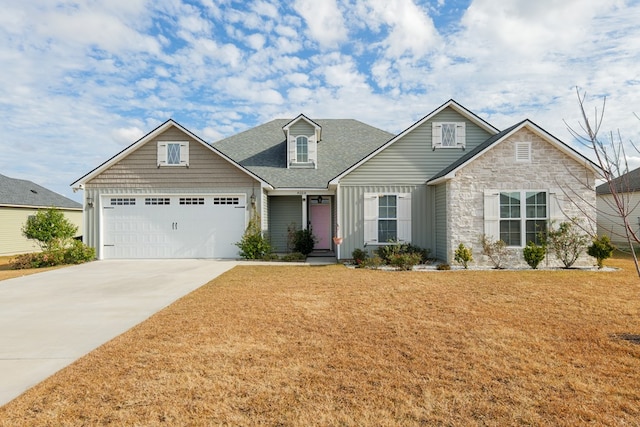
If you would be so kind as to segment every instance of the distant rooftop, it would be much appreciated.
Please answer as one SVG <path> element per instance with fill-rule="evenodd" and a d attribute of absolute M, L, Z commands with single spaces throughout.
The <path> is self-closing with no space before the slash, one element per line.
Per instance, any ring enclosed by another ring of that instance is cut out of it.
<path fill-rule="evenodd" d="M 82 209 L 82 205 L 79 203 L 27 180 L 15 179 L 0 174 L 0 206 L 14 206 L 37 207 L 43 207 L 47 208 L 51 207 L 75 209 Z"/>

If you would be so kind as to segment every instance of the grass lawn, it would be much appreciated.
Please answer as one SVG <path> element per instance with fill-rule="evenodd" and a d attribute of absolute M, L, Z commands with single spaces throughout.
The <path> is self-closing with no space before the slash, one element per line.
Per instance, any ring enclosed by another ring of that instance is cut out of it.
<path fill-rule="evenodd" d="M 45 268 L 29 269 L 15 270 L 11 269 L 10 262 L 15 256 L 0 256 L 0 281 L 11 278 L 23 276 L 50 270 L 62 267 L 63 266 L 58 266 Z"/>
<path fill-rule="evenodd" d="M 640 284 L 630 260 L 618 258 L 605 263 L 623 269 L 615 272 L 577 271 L 466 271 L 396 272 L 353 270 L 340 266 L 246 266 L 235 268 L 69 366 L 0 409 L 0 425 L 262 425 L 297 426 L 514 425 L 640 425 Z"/>

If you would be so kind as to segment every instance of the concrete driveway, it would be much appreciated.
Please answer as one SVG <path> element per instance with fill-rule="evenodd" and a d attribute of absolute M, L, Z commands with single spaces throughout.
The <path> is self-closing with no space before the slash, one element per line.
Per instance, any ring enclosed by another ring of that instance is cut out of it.
<path fill-rule="evenodd" d="M 195 260 L 115 260 L 95 262 L 8 280 L 0 281 L 0 407 L 59 370 L 111 339 L 121 334 L 171 303 L 236 265 L 235 261 Z"/>

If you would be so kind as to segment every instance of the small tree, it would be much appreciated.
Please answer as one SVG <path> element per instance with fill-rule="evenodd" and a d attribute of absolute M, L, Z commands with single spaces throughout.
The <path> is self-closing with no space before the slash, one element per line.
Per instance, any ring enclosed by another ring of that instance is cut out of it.
<path fill-rule="evenodd" d="M 533 269 L 537 269 L 538 265 L 543 261 L 547 251 L 545 245 L 538 245 L 531 241 L 530 241 L 524 249 L 523 247 L 523 256 L 528 265 Z"/>
<path fill-rule="evenodd" d="M 491 241 L 484 233 L 481 237 L 482 250 L 482 254 L 487 256 L 493 264 L 495 269 L 500 269 L 504 268 L 503 264 L 507 257 L 508 253 L 506 242 L 500 239 L 496 241 Z"/>
<path fill-rule="evenodd" d="M 565 268 L 570 268 L 576 261 L 588 243 L 588 236 L 576 225 L 579 221 L 576 219 L 571 219 L 573 220 L 560 223 L 557 229 L 552 229 L 547 232 L 547 242 L 554 252 L 556 256 L 563 264 Z"/>
<path fill-rule="evenodd" d="M 454 256 L 454 260 L 462 265 L 464 269 L 468 269 L 468 263 L 473 261 L 472 249 L 467 247 L 462 243 L 460 243 L 458 248 L 455 251 Z"/>
<path fill-rule="evenodd" d="M 250 220 L 240 242 L 234 244 L 240 248 L 240 256 L 246 259 L 262 259 L 271 252 L 271 246 L 263 234 L 261 228 L 260 215 L 254 214 Z"/>
<path fill-rule="evenodd" d="M 602 236 L 596 236 L 592 241 L 592 245 L 587 248 L 587 254 L 595 258 L 599 269 L 603 268 L 603 261 L 606 259 L 611 257 L 614 249 L 615 249 L 608 236 L 604 235 Z"/>
<path fill-rule="evenodd" d="M 46 251 L 61 247 L 76 234 L 78 227 L 72 224 L 64 215 L 60 210 L 53 207 L 45 210 L 40 210 L 34 215 L 29 217 L 22 228 L 22 232 L 25 237 L 29 239 L 35 240 L 42 250 Z"/>

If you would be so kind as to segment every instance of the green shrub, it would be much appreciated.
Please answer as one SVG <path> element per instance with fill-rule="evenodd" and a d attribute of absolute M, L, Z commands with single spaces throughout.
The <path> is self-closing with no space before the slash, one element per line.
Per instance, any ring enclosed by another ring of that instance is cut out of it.
<path fill-rule="evenodd" d="M 587 245 L 588 241 L 588 236 L 578 228 L 576 224 L 577 220 L 575 220 L 560 223 L 557 229 L 548 231 L 547 236 L 547 243 L 553 250 L 556 256 L 563 264 L 565 268 L 569 268 L 573 265 Z"/>
<path fill-rule="evenodd" d="M 417 246 L 410 244 L 395 242 L 389 242 L 390 244 L 378 247 L 375 252 L 384 262 L 386 264 L 391 264 L 392 259 L 397 255 L 407 254 L 416 255 L 420 258 L 418 264 L 425 263 L 428 259 L 430 254 L 430 250 L 421 248 Z"/>
<path fill-rule="evenodd" d="M 70 246 L 62 248 L 60 247 L 55 247 L 42 252 L 25 254 L 17 256 L 11 260 L 11 268 L 16 269 L 41 268 L 66 264 L 78 264 L 94 260 L 95 258 L 95 249 L 87 246 L 81 242 L 76 240 L 72 240 Z"/>
<path fill-rule="evenodd" d="M 353 259 L 356 266 L 360 266 L 369 257 L 367 251 L 357 248 L 352 253 L 352 259 Z"/>
<path fill-rule="evenodd" d="M 87 246 L 78 240 L 73 240 L 70 246 L 64 249 L 64 264 L 78 264 L 94 260 L 96 257 L 96 253 L 95 248 Z"/>
<path fill-rule="evenodd" d="M 261 228 L 259 215 L 253 215 L 244 233 L 240 242 L 235 243 L 236 246 L 240 248 L 239 255 L 245 259 L 263 259 L 267 254 L 271 253 L 271 246 L 267 239 L 263 234 Z"/>
<path fill-rule="evenodd" d="M 437 270 L 444 271 L 451 270 L 451 266 L 450 265 L 446 263 L 441 263 L 443 264 L 438 264 L 436 268 Z"/>
<path fill-rule="evenodd" d="M 595 258 L 599 269 L 603 268 L 603 261 L 606 259 L 611 257 L 615 247 L 611 242 L 608 236 L 604 235 L 602 236 L 596 236 L 592 241 L 592 245 L 587 248 L 587 254 Z"/>
<path fill-rule="evenodd" d="M 295 231 L 293 237 L 293 248 L 294 252 L 298 252 L 307 255 L 313 251 L 315 244 L 315 238 L 310 227 L 309 229 L 304 229 Z"/>
<path fill-rule="evenodd" d="M 408 271 L 413 269 L 414 266 L 420 264 L 422 258 L 420 253 L 397 253 L 390 256 L 389 265 L 390 265 L 400 270 Z"/>
<path fill-rule="evenodd" d="M 36 240 L 43 252 L 65 246 L 67 240 L 71 239 L 77 231 L 78 227 L 74 225 L 68 220 L 60 210 L 54 208 L 50 208 L 45 210 L 38 210 L 36 214 L 29 217 L 22 228 L 22 232 L 25 237 L 29 239 Z"/>
<path fill-rule="evenodd" d="M 528 265 L 533 269 L 537 269 L 538 265 L 544 260 L 547 251 L 546 246 L 542 245 L 538 245 L 531 241 L 530 241 L 524 249 L 523 247 L 523 256 Z"/>
<path fill-rule="evenodd" d="M 307 257 L 306 256 L 306 255 L 300 252 L 292 252 L 281 257 L 281 261 L 288 262 L 298 262 L 305 261 Z"/>
<path fill-rule="evenodd" d="M 455 251 L 454 260 L 462 265 L 466 270 L 468 267 L 468 263 L 473 261 L 472 249 L 467 247 L 462 243 L 460 243 L 458 248 Z"/>
<path fill-rule="evenodd" d="M 504 268 L 504 263 L 508 255 L 507 245 L 503 240 L 491 241 L 484 233 L 481 237 L 482 250 L 482 254 L 487 256 L 494 266 L 495 269 L 500 269 Z"/>
<path fill-rule="evenodd" d="M 279 258 L 277 254 L 273 253 L 266 253 L 262 258 L 262 260 L 267 261 L 277 261 Z"/>

